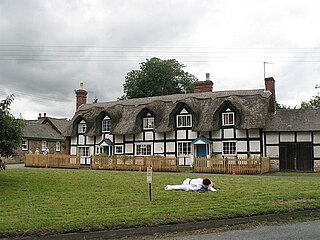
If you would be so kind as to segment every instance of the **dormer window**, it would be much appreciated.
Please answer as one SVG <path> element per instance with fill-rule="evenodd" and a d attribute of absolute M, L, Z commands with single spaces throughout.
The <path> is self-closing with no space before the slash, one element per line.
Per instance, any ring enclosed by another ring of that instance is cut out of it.
<path fill-rule="evenodd" d="M 177 117 L 176 120 L 177 118 L 177 127 L 192 127 L 192 115 L 188 113 L 184 108 Z"/>
<path fill-rule="evenodd" d="M 78 124 L 78 132 L 79 134 L 84 133 L 86 132 L 87 126 L 86 122 L 83 120 Z"/>
<path fill-rule="evenodd" d="M 154 128 L 154 117 L 145 117 L 147 118 L 143 118 L 143 129 L 145 130 L 149 130 Z"/>
<path fill-rule="evenodd" d="M 107 115 L 102 121 L 102 133 L 110 132 L 111 126 L 111 120 Z"/>
<path fill-rule="evenodd" d="M 143 118 L 143 130 L 150 130 L 154 128 L 154 116 L 153 118 L 149 112 L 146 116 L 146 117 Z"/>
<path fill-rule="evenodd" d="M 228 108 L 226 111 L 227 112 L 222 113 L 222 125 L 225 126 L 231 126 L 235 124 L 235 117 L 234 112 L 230 112 L 232 111 Z"/>

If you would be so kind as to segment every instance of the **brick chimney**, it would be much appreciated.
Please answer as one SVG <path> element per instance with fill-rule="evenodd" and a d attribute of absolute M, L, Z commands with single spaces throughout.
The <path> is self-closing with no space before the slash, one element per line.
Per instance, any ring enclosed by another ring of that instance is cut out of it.
<path fill-rule="evenodd" d="M 269 78 L 265 78 L 265 90 L 270 91 L 272 95 L 270 96 L 269 101 L 269 106 L 268 108 L 269 112 L 275 112 L 276 104 L 275 87 L 275 81 L 273 77 L 267 77 Z"/>
<path fill-rule="evenodd" d="M 206 81 L 197 81 L 193 83 L 194 87 L 194 93 L 207 92 L 212 92 L 212 89 L 213 83 L 210 79 L 210 74 L 208 73 L 206 73 Z"/>
<path fill-rule="evenodd" d="M 88 92 L 87 91 L 83 89 L 83 83 L 80 83 L 80 89 L 76 90 L 75 89 L 76 97 L 76 110 L 78 110 L 79 106 L 83 104 L 86 104 L 87 102 L 87 96 Z"/>

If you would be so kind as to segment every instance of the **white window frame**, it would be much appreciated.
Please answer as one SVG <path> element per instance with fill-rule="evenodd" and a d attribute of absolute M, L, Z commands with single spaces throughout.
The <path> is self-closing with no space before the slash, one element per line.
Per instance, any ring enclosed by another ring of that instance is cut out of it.
<path fill-rule="evenodd" d="M 81 146 L 80 148 L 80 145 L 77 149 L 79 157 L 80 156 L 85 157 L 89 157 L 90 155 L 90 148 L 85 146 Z"/>
<path fill-rule="evenodd" d="M 55 151 L 58 152 L 62 151 L 61 150 L 61 142 L 60 141 L 56 141 Z"/>
<path fill-rule="evenodd" d="M 192 153 L 191 142 L 177 142 L 177 156 L 180 157 L 184 157 L 188 156 L 188 157 L 192 155 Z"/>
<path fill-rule="evenodd" d="M 47 141 L 46 140 L 42 140 L 41 147 L 42 151 L 44 151 L 47 147 Z"/>
<path fill-rule="evenodd" d="M 222 150 L 223 156 L 236 156 L 237 154 L 237 150 L 236 141 L 224 141 L 222 145 Z M 231 145 L 232 143 L 232 147 Z"/>
<path fill-rule="evenodd" d="M 22 139 L 22 151 L 24 151 L 28 150 L 28 140 L 26 139 Z"/>
<path fill-rule="evenodd" d="M 87 125 L 85 121 L 83 119 L 78 125 L 78 133 L 81 134 L 85 133 L 87 128 Z"/>
<path fill-rule="evenodd" d="M 178 128 L 187 127 L 192 127 L 192 114 L 180 114 L 176 116 L 176 124 Z"/>
<path fill-rule="evenodd" d="M 110 132 L 111 126 L 111 120 L 107 115 L 102 121 L 101 125 L 102 129 L 102 133 L 105 133 Z"/>
<path fill-rule="evenodd" d="M 222 125 L 225 126 L 233 126 L 235 123 L 235 116 L 234 112 L 224 112 L 226 113 L 222 113 Z"/>
<path fill-rule="evenodd" d="M 152 156 L 152 144 L 150 143 L 139 143 L 135 144 L 135 156 Z"/>
<path fill-rule="evenodd" d="M 116 148 L 114 150 L 115 154 L 120 155 L 118 154 L 123 154 L 123 145 L 117 145 L 113 148 Z"/>
<path fill-rule="evenodd" d="M 154 117 L 147 117 L 143 118 L 143 130 L 152 130 L 154 127 Z"/>

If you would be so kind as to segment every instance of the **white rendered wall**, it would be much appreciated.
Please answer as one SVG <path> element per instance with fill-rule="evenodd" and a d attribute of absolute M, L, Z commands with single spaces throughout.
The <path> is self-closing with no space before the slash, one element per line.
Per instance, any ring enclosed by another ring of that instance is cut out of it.
<path fill-rule="evenodd" d="M 266 156 L 275 158 L 279 157 L 279 147 L 277 146 L 267 146 L 266 149 Z"/>
<path fill-rule="evenodd" d="M 300 142 L 311 142 L 311 133 L 299 132 L 297 134 L 297 141 Z"/>
<path fill-rule="evenodd" d="M 294 142 L 295 138 L 294 140 L 294 133 L 290 132 L 286 133 L 282 132 L 281 134 L 280 132 L 280 141 L 283 142 Z"/>
<path fill-rule="evenodd" d="M 266 144 L 279 144 L 279 135 L 278 133 L 268 132 L 266 134 Z"/>

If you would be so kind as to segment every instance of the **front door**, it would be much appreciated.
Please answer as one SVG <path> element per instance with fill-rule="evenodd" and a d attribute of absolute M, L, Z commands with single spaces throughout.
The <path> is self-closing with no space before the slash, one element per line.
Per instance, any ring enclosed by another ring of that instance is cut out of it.
<path fill-rule="evenodd" d="M 111 156 L 112 154 L 112 147 L 110 146 L 103 146 L 103 154 L 104 152 L 107 156 Z"/>
<path fill-rule="evenodd" d="M 197 157 L 206 157 L 207 155 L 206 149 L 206 145 L 204 144 L 198 144 L 197 143 L 196 148 Z"/>

